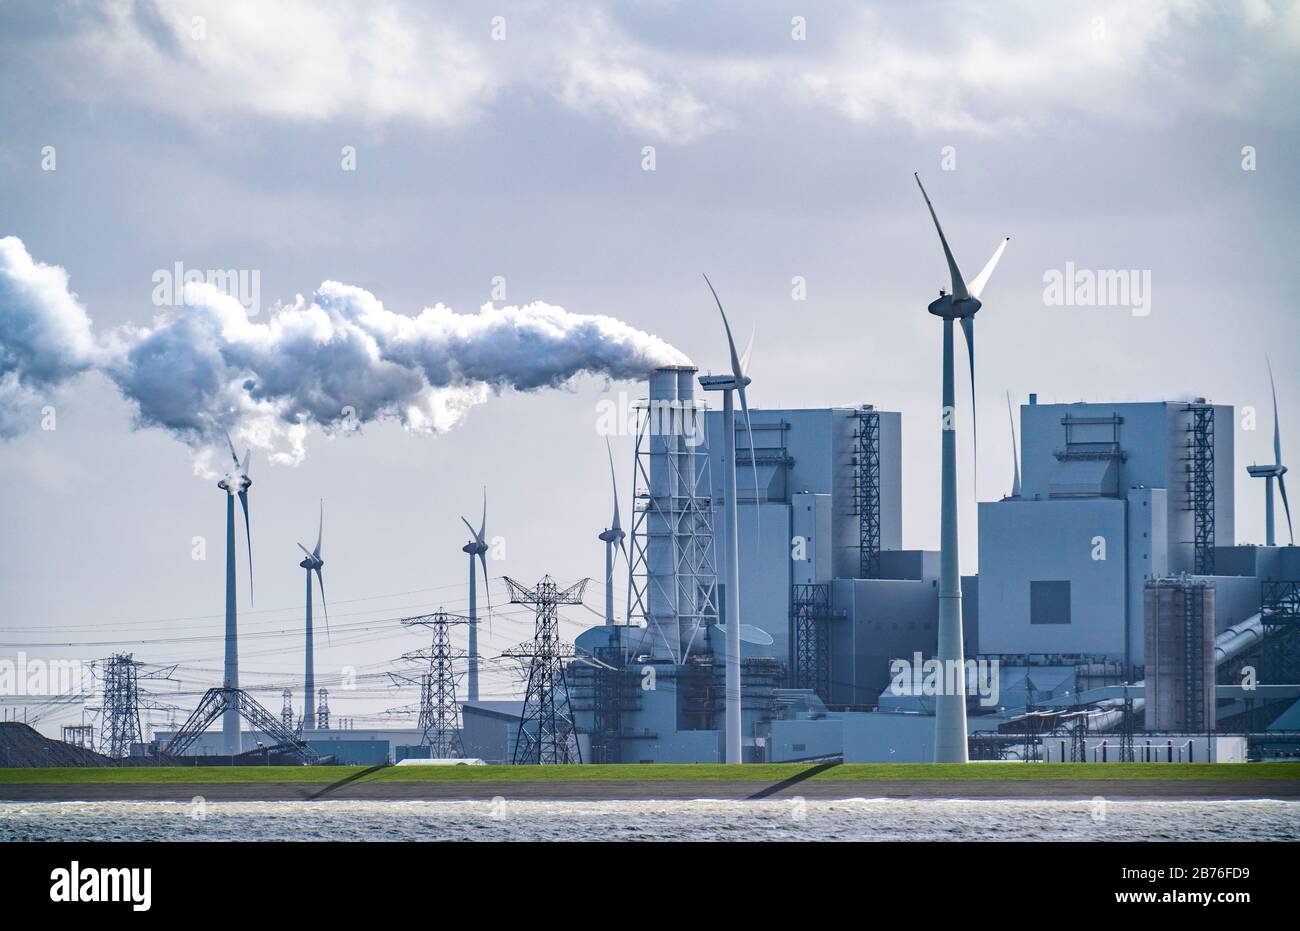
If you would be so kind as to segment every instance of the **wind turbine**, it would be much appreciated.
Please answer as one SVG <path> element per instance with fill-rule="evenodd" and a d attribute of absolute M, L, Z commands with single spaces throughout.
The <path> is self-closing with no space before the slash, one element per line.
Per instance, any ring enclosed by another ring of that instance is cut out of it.
<path fill-rule="evenodd" d="M 1010 239 L 1004 239 L 978 276 L 968 287 L 960 272 L 919 176 L 914 173 L 939 236 L 951 277 L 951 294 L 940 290 L 940 297 L 928 305 L 929 312 L 943 319 L 941 515 L 938 656 L 943 671 L 945 684 L 935 702 L 935 762 L 968 762 L 966 719 L 964 649 L 958 551 L 956 440 L 955 433 L 954 350 L 953 321 L 960 320 L 968 348 L 972 394 L 972 429 L 975 434 L 975 368 L 974 317 L 982 306 L 979 297 Z"/>
<path fill-rule="evenodd" d="M 1011 432 L 1011 439 L 1013 450 L 1013 481 L 1011 497 L 1018 499 L 1021 495 L 1021 481 L 1014 414 L 1009 392 L 1007 392 L 1007 401 Z"/>
<path fill-rule="evenodd" d="M 481 522 L 477 532 L 464 517 L 461 518 L 474 538 L 461 549 L 469 556 L 468 665 L 467 686 L 467 700 L 476 702 L 479 698 L 479 669 L 476 562 L 476 557 L 482 565 L 485 591 L 488 601 L 488 612 L 490 618 L 490 592 L 488 588 L 488 573 L 485 554 L 488 548 L 485 538 L 486 514 L 486 489 L 484 489 L 483 508 Z"/>
<path fill-rule="evenodd" d="M 605 543 L 605 624 L 611 628 L 615 623 L 614 614 L 614 592 L 613 579 L 616 551 L 622 550 L 625 562 L 629 559 L 624 543 L 625 535 L 621 527 L 617 484 L 612 457 L 612 450 L 607 437 L 607 452 L 609 459 L 614 508 L 610 527 L 599 535 L 599 539 Z"/>
<path fill-rule="evenodd" d="M 304 558 L 298 565 L 306 570 L 305 656 L 305 669 L 304 682 L 305 686 L 304 709 L 302 726 L 304 731 L 316 729 L 314 663 L 314 639 L 312 609 L 312 575 L 314 571 L 320 589 L 322 609 L 324 611 L 328 636 L 329 629 L 322 574 L 323 560 L 321 556 L 323 529 L 323 499 L 320 506 L 320 518 L 317 541 L 313 550 L 309 551 L 301 543 L 297 544 L 304 554 Z"/>
<path fill-rule="evenodd" d="M 226 580 L 225 645 L 223 688 L 229 690 L 239 689 L 237 629 L 235 530 L 234 499 L 238 497 L 244 516 L 249 565 L 250 600 L 252 604 L 252 580 L 251 539 L 249 515 L 248 490 L 252 484 L 248 474 L 251 449 L 246 451 L 244 461 L 240 462 L 228 432 L 226 436 L 234 469 L 219 482 L 217 486 L 226 492 Z M 237 702 L 231 701 L 223 714 L 223 740 L 225 753 L 232 756 L 240 752 L 240 721 Z"/>
<path fill-rule="evenodd" d="M 725 708 L 725 763 L 733 764 L 743 763 L 741 710 L 739 561 L 735 427 L 734 394 L 738 395 L 745 418 L 754 479 L 756 512 L 758 508 L 758 484 L 751 423 L 745 388 L 752 382 L 746 372 L 750 351 L 748 347 L 743 355 L 738 355 L 727 318 L 715 289 L 705 274 L 705 279 L 719 309 L 728 341 L 732 371 L 731 375 L 704 376 L 699 379 L 703 389 L 723 392 L 723 466 L 724 524 L 727 549 L 724 574 L 726 623 Z"/>
<path fill-rule="evenodd" d="M 1266 513 L 1266 546 L 1275 546 L 1275 521 L 1273 489 L 1275 478 L 1283 501 L 1292 546 L 1295 542 L 1284 479 L 1284 474 L 1289 470 L 1282 462 L 1280 446 L 1280 434 L 1276 392 L 1271 369 L 1271 363 L 1266 356 L 1272 394 L 1274 421 L 1274 463 L 1269 465 L 1252 465 L 1247 468 L 1248 473 L 1252 478 L 1265 478 Z"/>

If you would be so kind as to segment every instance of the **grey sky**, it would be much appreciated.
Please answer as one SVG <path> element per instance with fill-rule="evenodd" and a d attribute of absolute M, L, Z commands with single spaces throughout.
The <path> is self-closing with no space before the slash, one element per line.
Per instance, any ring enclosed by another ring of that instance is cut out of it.
<path fill-rule="evenodd" d="M 439 303 L 474 314 L 503 275 L 509 305 L 541 300 L 579 314 L 609 314 L 671 343 L 707 370 L 725 367 L 725 342 L 699 272 L 709 271 L 740 334 L 756 325 L 752 401 L 760 406 L 872 403 L 904 412 L 904 545 L 937 547 L 939 325 L 924 309 L 947 280 L 941 253 L 910 172 L 920 170 L 964 272 L 972 277 L 1005 234 L 1013 240 L 986 292 L 979 333 L 980 498 L 1005 494 L 1012 474 L 1003 393 L 1054 400 L 1203 396 L 1262 411 L 1260 431 L 1237 431 L 1237 539 L 1262 539 L 1262 490 L 1243 466 L 1272 457 L 1264 352 L 1273 354 L 1286 451 L 1300 441 L 1300 387 L 1292 364 L 1300 332 L 1293 304 L 1300 4 L 1171 2 L 1050 4 L 644 3 L 359 4 L 226 2 L 3 3 L 0 18 L 0 236 L 18 236 L 34 260 L 62 267 L 99 332 L 152 321 L 155 270 L 185 267 L 259 270 L 263 307 L 312 293 L 327 279 L 365 288 L 405 315 Z M 378 670 L 420 639 L 342 626 L 466 602 L 463 514 L 476 514 L 481 485 L 489 486 L 489 531 L 507 544 L 493 576 L 599 577 L 609 504 L 596 402 L 644 385 L 582 377 L 567 390 L 502 395 L 471 409 L 460 427 L 438 436 L 411 436 L 391 422 L 333 440 L 311 431 L 301 465 L 277 467 L 255 452 L 252 496 L 257 612 L 243 614 L 243 665 L 259 683 L 288 681 L 299 671 L 302 580 L 295 541 L 311 543 L 317 498 L 326 498 L 325 567 L 335 645 L 318 640 L 318 670 Z M 157 429 L 132 430 L 132 410 L 103 375 L 90 373 L 52 395 L 59 427 L 0 441 L 0 658 L 24 643 L 75 642 L 67 651 L 32 646 L 31 655 L 95 657 L 125 648 L 150 661 L 181 662 L 187 690 L 218 679 L 224 503 L 212 480 L 196 477 L 192 450 Z M 1045 307 L 1044 273 L 1076 268 L 1150 271 L 1150 315 L 1118 307 Z M 969 441 L 961 443 L 963 570 L 977 568 Z M 532 619 L 521 613 L 495 618 L 488 653 L 530 637 Z M 410 697 L 335 693 L 335 715 L 403 705 Z M 631 438 L 614 441 L 624 493 L 630 471 Z M 490 673 L 484 692 L 505 695 L 509 678 Z M 340 170 L 343 146 L 356 147 L 356 171 Z M 807 301 L 791 300 L 793 277 L 807 279 Z M 192 559 L 192 537 L 207 539 L 207 561 Z M 642 171 L 643 146 L 655 146 L 656 171 Z M 969 429 L 969 397 L 959 390 L 959 423 Z M 1254 146 L 1257 170 L 1243 171 L 1243 146 Z M 505 17 L 505 41 L 493 41 L 493 14 Z M 42 170 L 43 147 L 54 146 L 57 170 Z M 955 171 L 942 168 L 945 146 L 955 147 Z M 597 617 L 577 610 L 568 631 Z"/>

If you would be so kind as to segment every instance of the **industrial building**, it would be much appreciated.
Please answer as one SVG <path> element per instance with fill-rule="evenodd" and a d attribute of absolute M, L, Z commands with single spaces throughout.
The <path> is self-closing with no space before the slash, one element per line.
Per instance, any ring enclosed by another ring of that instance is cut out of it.
<path fill-rule="evenodd" d="M 1235 545 L 1234 411 L 1208 401 L 1040 404 L 1033 395 L 1019 409 L 1020 450 L 1010 494 L 978 505 L 979 573 L 961 579 L 968 742 L 972 759 L 1225 760 L 1300 752 L 1300 548 Z M 936 695 L 921 673 L 938 655 L 939 553 L 902 549 L 902 415 L 866 405 L 754 411 L 734 421 L 739 595 L 741 758 L 746 762 L 922 762 L 934 759 Z M 490 762 L 720 762 L 726 759 L 724 713 L 727 617 L 725 491 L 726 421 L 700 401 L 700 374 L 690 365 L 655 371 L 638 405 L 624 616 L 616 620 L 613 595 L 607 595 L 606 620 L 565 644 L 558 639 L 557 608 L 582 599 L 583 583 L 562 590 L 547 577 L 533 589 L 507 578 L 513 602 L 537 607 L 537 637 L 517 654 L 532 670 L 523 701 L 456 700 L 446 625 L 467 620 L 439 614 L 406 622 L 442 625 L 438 692 L 428 672 L 421 680 L 423 722 L 434 691 L 443 696 L 440 728 L 330 729 L 325 705 L 316 727 L 252 727 L 242 747 L 297 746 L 299 753 L 368 766 L 413 757 L 462 755 Z M 190 730 L 183 753 L 229 759 L 228 735 Z M 616 507 L 611 527 L 602 533 L 609 575 L 624 535 Z M 172 747 L 175 732 L 159 732 L 154 747 Z"/>
<path fill-rule="evenodd" d="M 1235 545 L 1234 409 L 1208 401 L 1040 404 L 1033 395 L 1019 410 L 1019 479 L 1006 498 L 978 504 L 979 573 L 962 579 L 965 655 L 996 680 L 983 696 L 968 677 L 968 728 L 974 745 L 1003 758 L 1021 758 L 1026 731 L 1037 759 L 1047 759 L 1071 730 L 1078 759 L 1099 753 L 1115 759 L 1245 758 L 1245 745 L 1204 742 L 1217 730 L 1257 730 L 1257 745 L 1292 746 L 1300 681 L 1300 549 Z M 892 681 L 893 662 L 936 655 L 939 554 L 902 550 L 902 416 L 864 403 L 861 407 L 750 411 L 753 434 L 738 418 L 736 444 L 744 752 L 746 761 L 925 761 L 933 758 L 934 702 L 930 696 Z M 639 410 L 628 622 L 590 628 L 575 640 L 579 657 L 569 665 L 577 726 L 590 739 L 586 762 L 720 762 L 725 603 L 716 554 L 726 551 L 721 508 L 722 417 L 698 403 L 693 368 L 656 371 Z M 1267 674 L 1257 686 L 1240 681 L 1243 667 Z"/>

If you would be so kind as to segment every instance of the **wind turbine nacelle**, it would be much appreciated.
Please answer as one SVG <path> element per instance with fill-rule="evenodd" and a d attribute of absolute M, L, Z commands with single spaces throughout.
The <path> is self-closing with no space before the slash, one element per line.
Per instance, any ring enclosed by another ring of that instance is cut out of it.
<path fill-rule="evenodd" d="M 323 566 L 323 560 L 314 560 L 309 558 L 305 558 L 299 563 L 299 567 L 309 570 L 317 569 Z"/>
<path fill-rule="evenodd" d="M 1276 477 L 1281 475 L 1288 471 L 1285 466 L 1271 465 L 1252 465 L 1247 467 L 1248 474 L 1252 477 Z"/>
<path fill-rule="evenodd" d="M 598 535 L 598 539 L 603 542 L 616 544 L 625 537 L 625 533 L 621 530 L 607 530 Z"/>
<path fill-rule="evenodd" d="M 983 304 L 976 298 L 972 297 L 964 299 L 954 299 L 953 295 L 941 292 L 941 296 L 928 305 L 928 311 L 937 316 L 950 319 L 973 317 Z"/>
<path fill-rule="evenodd" d="M 707 375 L 699 377 L 700 385 L 707 391 L 728 391 L 735 390 L 739 387 L 746 387 L 753 382 L 749 376 L 742 376 L 741 380 L 738 382 L 734 375 L 728 374 L 722 375 Z"/>
<path fill-rule="evenodd" d="M 469 542 L 461 548 L 463 552 L 471 556 L 477 556 L 486 552 L 488 548 L 485 544 L 481 544 L 477 542 Z"/>

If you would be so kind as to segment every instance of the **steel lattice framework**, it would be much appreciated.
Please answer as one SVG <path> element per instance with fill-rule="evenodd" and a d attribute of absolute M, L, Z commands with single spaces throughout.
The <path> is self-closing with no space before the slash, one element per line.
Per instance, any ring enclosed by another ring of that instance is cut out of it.
<path fill-rule="evenodd" d="M 115 654 L 104 661 L 103 696 L 101 715 L 99 752 L 113 758 L 123 758 L 130 755 L 132 744 L 143 743 L 140 713 L 141 708 L 161 710 L 165 707 L 154 702 L 138 688 L 141 679 L 168 679 L 176 666 L 160 668 L 141 674 L 140 669 L 145 665 L 133 659 L 133 654 Z"/>
<path fill-rule="evenodd" d="M 792 587 L 792 613 L 794 668 L 793 683 L 795 688 L 811 689 L 825 702 L 830 702 L 830 633 L 828 626 L 831 608 L 830 584 L 797 584 Z"/>
<path fill-rule="evenodd" d="M 465 658 L 465 652 L 451 646 L 450 625 L 471 623 L 469 618 L 440 610 L 432 614 L 402 619 L 403 626 L 421 626 L 430 628 L 432 641 L 429 649 L 406 654 L 405 659 L 424 663 L 426 667 L 419 680 L 421 694 L 417 727 L 422 732 L 421 745 L 430 747 L 430 757 L 436 759 L 457 759 L 465 756 L 460 727 L 460 705 L 456 697 L 456 685 L 463 673 L 456 670 L 455 664 Z"/>
<path fill-rule="evenodd" d="M 865 405 L 856 412 L 858 422 L 854 460 L 855 491 L 854 510 L 859 519 L 860 578 L 878 578 L 880 570 L 880 414 L 871 405 Z"/>
<path fill-rule="evenodd" d="M 548 574 L 531 590 L 511 578 L 505 577 L 513 604 L 533 605 L 536 610 L 535 634 L 532 642 L 524 644 L 502 655 L 527 661 L 529 670 L 527 690 L 513 756 L 514 764 L 565 764 L 582 762 L 573 710 L 565 673 L 567 661 L 576 657 L 575 648 L 559 639 L 558 604 L 580 604 L 588 579 L 583 579 L 562 591 Z"/>
<path fill-rule="evenodd" d="M 105 668 L 100 752 L 112 758 L 123 758 L 130 754 L 131 743 L 142 743 L 137 676 L 138 665 L 128 653 L 110 657 Z"/>
<path fill-rule="evenodd" d="M 1186 460 L 1188 507 L 1193 513 L 1194 572 L 1199 575 L 1213 575 L 1215 568 L 1215 504 L 1214 407 L 1208 404 L 1196 403 L 1187 406 L 1191 419 Z"/>
<path fill-rule="evenodd" d="M 1207 586 L 1203 583 L 1189 583 L 1182 588 L 1184 635 L 1183 653 L 1184 665 L 1184 703 L 1186 718 L 1185 727 L 1196 733 L 1207 729 L 1205 710 L 1204 639 L 1205 635 L 1205 623 L 1204 606 Z"/>
<path fill-rule="evenodd" d="M 591 681 L 593 722 L 591 741 L 592 763 L 621 763 L 622 713 L 625 707 L 636 707 L 637 676 L 625 668 L 624 650 L 619 644 L 594 649 L 590 664 L 595 667 L 587 674 Z"/>
<path fill-rule="evenodd" d="M 627 617 L 629 625 L 639 623 L 650 630 L 656 643 L 666 643 L 673 662 L 684 663 L 719 617 L 710 469 L 707 443 L 697 441 L 705 407 L 697 402 L 645 402 L 634 405 L 637 422 L 633 485 L 633 517 L 630 532 L 629 587 Z M 672 572 L 656 571 L 649 563 L 650 538 L 672 549 Z M 664 489 L 651 489 L 651 456 L 663 456 L 667 466 Z M 658 615 L 654 605 L 665 606 Z"/>
<path fill-rule="evenodd" d="M 162 750 L 162 755 L 181 755 L 216 721 L 231 708 L 255 730 L 261 732 L 276 743 L 266 751 L 284 751 L 290 753 L 303 762 L 314 763 L 319 759 L 317 753 L 291 730 L 285 727 L 280 718 L 270 712 L 243 690 L 230 688 L 210 688 L 204 694 L 195 710 Z"/>
<path fill-rule="evenodd" d="M 294 714 L 292 706 L 292 690 L 285 688 L 282 693 L 281 722 L 287 730 L 294 730 Z"/>
<path fill-rule="evenodd" d="M 1294 684 L 1300 682 L 1300 581 L 1267 581 L 1261 583 L 1261 618 L 1264 635 L 1262 650 L 1261 677 L 1267 684 Z"/>

